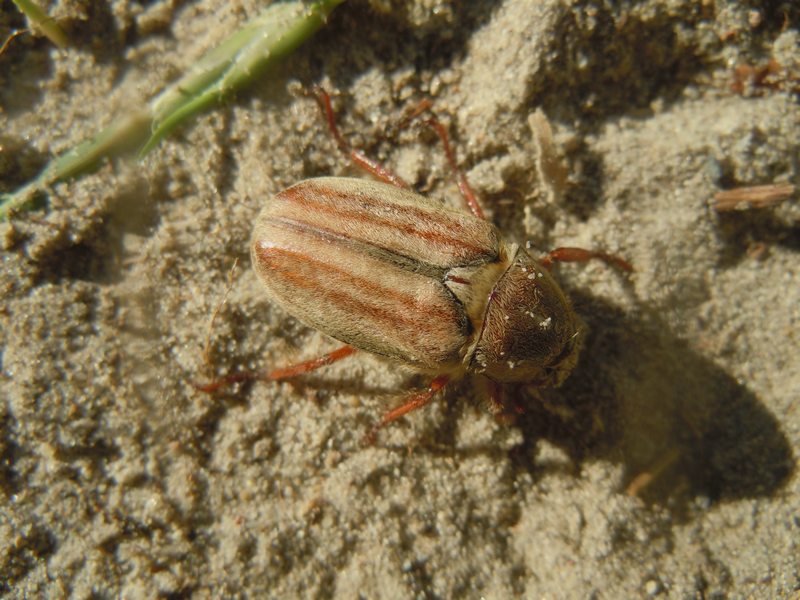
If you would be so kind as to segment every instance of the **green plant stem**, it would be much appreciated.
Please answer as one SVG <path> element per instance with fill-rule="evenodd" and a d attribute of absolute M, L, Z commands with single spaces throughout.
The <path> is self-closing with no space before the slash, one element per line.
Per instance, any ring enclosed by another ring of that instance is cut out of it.
<path fill-rule="evenodd" d="M 12 0 L 15 4 L 28 18 L 34 27 L 38 28 L 51 42 L 60 47 L 65 47 L 68 43 L 68 39 L 65 33 L 55 20 L 48 15 L 35 3 L 31 0 Z"/>
<path fill-rule="evenodd" d="M 310 4 L 296 0 L 271 5 L 201 58 L 181 79 L 170 86 L 139 110 L 114 121 L 92 139 L 55 158 L 36 178 L 13 193 L 0 196 L 0 220 L 28 205 L 36 193 L 57 182 L 92 171 L 104 159 L 137 150 L 140 157 L 148 153 L 165 137 L 190 118 L 214 106 L 235 92 L 259 80 L 267 70 L 293 51 L 325 23 L 331 11 L 346 0 L 319 0 Z"/>

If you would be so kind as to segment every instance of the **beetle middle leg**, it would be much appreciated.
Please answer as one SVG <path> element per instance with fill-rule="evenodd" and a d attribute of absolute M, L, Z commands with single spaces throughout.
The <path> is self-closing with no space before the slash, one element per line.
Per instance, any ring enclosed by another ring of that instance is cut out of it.
<path fill-rule="evenodd" d="M 427 389 L 414 395 L 403 404 L 385 414 L 381 420 L 372 428 L 365 438 L 367 443 L 374 444 L 377 436 L 378 431 L 387 425 L 411 412 L 427 405 L 433 398 L 436 393 L 445 387 L 451 378 L 450 375 L 439 375 L 432 380 Z"/>

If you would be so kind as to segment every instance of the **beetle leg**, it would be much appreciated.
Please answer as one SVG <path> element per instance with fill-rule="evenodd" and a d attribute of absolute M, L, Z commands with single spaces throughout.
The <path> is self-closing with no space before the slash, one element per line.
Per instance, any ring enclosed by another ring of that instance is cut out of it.
<path fill-rule="evenodd" d="M 314 97 L 325 117 L 329 131 L 334 138 L 340 151 L 346 154 L 355 165 L 382 181 L 404 189 L 410 189 L 409 185 L 400 177 L 377 161 L 368 157 L 361 151 L 353 148 L 340 133 L 337 125 L 328 92 L 320 86 L 315 86 L 303 93 Z"/>
<path fill-rule="evenodd" d="M 437 134 L 442 142 L 445 154 L 449 165 L 456 179 L 459 190 L 467 206 L 476 218 L 485 219 L 484 213 L 471 186 L 462 170 L 458 166 L 456 162 L 454 153 L 449 142 L 449 137 L 446 128 L 435 116 L 431 116 L 425 121 Z"/>
<path fill-rule="evenodd" d="M 502 384 L 487 378 L 487 383 L 489 398 L 489 412 L 494 415 L 500 415 L 504 410 L 504 392 Z"/>
<path fill-rule="evenodd" d="M 510 403 L 506 400 L 505 389 L 502 384 L 487 378 L 488 384 L 489 401 L 488 406 L 489 411 L 494 417 L 497 423 L 504 426 L 509 426 L 514 424 L 518 416 L 525 413 L 525 407 L 516 400 L 511 401 Z"/>
<path fill-rule="evenodd" d="M 223 387 L 236 383 L 247 381 L 278 381 L 291 378 L 331 364 L 357 352 L 357 348 L 347 345 L 315 359 L 301 362 L 294 365 L 265 372 L 261 371 L 244 371 L 233 373 L 221 378 L 205 384 L 194 384 L 199 391 L 210 393 L 214 392 Z"/>
<path fill-rule="evenodd" d="M 369 444 L 374 444 L 378 431 L 385 426 L 392 422 L 413 411 L 423 407 L 429 403 L 435 394 L 443 388 L 450 380 L 450 375 L 440 375 L 433 379 L 426 391 L 418 393 L 411 397 L 407 402 L 385 414 L 381 420 L 370 431 L 365 438 Z"/>
<path fill-rule="evenodd" d="M 277 381 L 297 376 L 317 369 L 321 367 L 329 365 L 355 353 L 357 349 L 349 345 L 345 345 L 340 348 L 315 359 L 306 361 L 287 367 L 275 369 L 266 374 L 264 379 L 272 381 Z"/>
<path fill-rule="evenodd" d="M 560 247 L 553 250 L 540 260 L 543 266 L 550 270 L 554 262 L 585 262 L 594 259 L 599 259 L 619 269 L 630 272 L 634 270 L 631 264 L 620 257 L 603 252 L 571 247 Z"/>
<path fill-rule="evenodd" d="M 462 170 L 458 167 L 452 147 L 449 141 L 449 135 L 446 128 L 438 119 L 432 109 L 432 100 L 425 98 L 406 115 L 396 128 L 401 129 L 408 126 L 410 122 L 427 112 L 431 115 L 424 122 L 435 131 L 442 143 L 448 164 L 454 175 L 460 192 L 467 206 L 473 215 L 481 219 L 485 219 L 484 213 L 471 186 Z"/>

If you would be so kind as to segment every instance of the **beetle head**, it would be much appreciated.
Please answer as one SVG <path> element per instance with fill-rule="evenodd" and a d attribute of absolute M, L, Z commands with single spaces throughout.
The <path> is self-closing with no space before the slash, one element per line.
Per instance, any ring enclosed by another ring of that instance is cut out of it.
<path fill-rule="evenodd" d="M 569 301 L 549 272 L 522 249 L 518 249 L 511 261 L 511 265 L 495 285 L 487 305 L 482 330 L 471 359 L 470 370 L 481 373 L 498 382 L 530 381 L 544 387 L 560 385 L 575 366 L 580 348 L 582 326 Z"/>

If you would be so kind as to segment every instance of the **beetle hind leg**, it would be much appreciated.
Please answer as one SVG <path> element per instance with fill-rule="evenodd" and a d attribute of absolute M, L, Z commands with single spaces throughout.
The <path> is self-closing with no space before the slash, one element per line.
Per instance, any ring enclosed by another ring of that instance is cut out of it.
<path fill-rule="evenodd" d="M 447 161 L 455 178 L 460 192 L 467 206 L 474 216 L 481 219 L 485 219 L 485 215 L 478 201 L 476 196 L 463 171 L 458 167 L 453 150 L 449 141 L 449 136 L 447 130 L 444 125 L 440 122 L 436 116 L 431 116 L 424 122 L 436 132 L 442 143 Z"/>
<path fill-rule="evenodd" d="M 446 159 L 456 181 L 458 188 L 467 207 L 474 216 L 481 219 L 486 219 L 476 195 L 465 174 L 458 166 L 447 129 L 439 120 L 432 108 L 432 101 L 426 98 L 410 111 L 399 125 L 398 130 L 406 127 L 411 122 L 427 112 L 428 116 L 423 122 L 433 129 L 441 141 Z"/>
<path fill-rule="evenodd" d="M 205 384 L 194 384 L 195 388 L 203 392 L 212 393 L 224 387 L 237 383 L 251 381 L 279 381 L 301 375 L 331 364 L 357 352 L 356 348 L 346 345 L 315 359 L 304 361 L 290 366 L 267 371 L 242 371 L 233 373 Z"/>
<path fill-rule="evenodd" d="M 365 155 L 362 151 L 353 148 L 350 144 L 341 134 L 338 128 L 332 106 L 330 96 L 326 90 L 320 86 L 316 85 L 309 89 L 303 89 L 303 93 L 314 98 L 325 118 L 328 128 L 340 151 L 347 155 L 353 164 L 382 181 L 403 189 L 410 189 L 410 186 L 401 177 L 390 170 L 377 161 Z"/>

